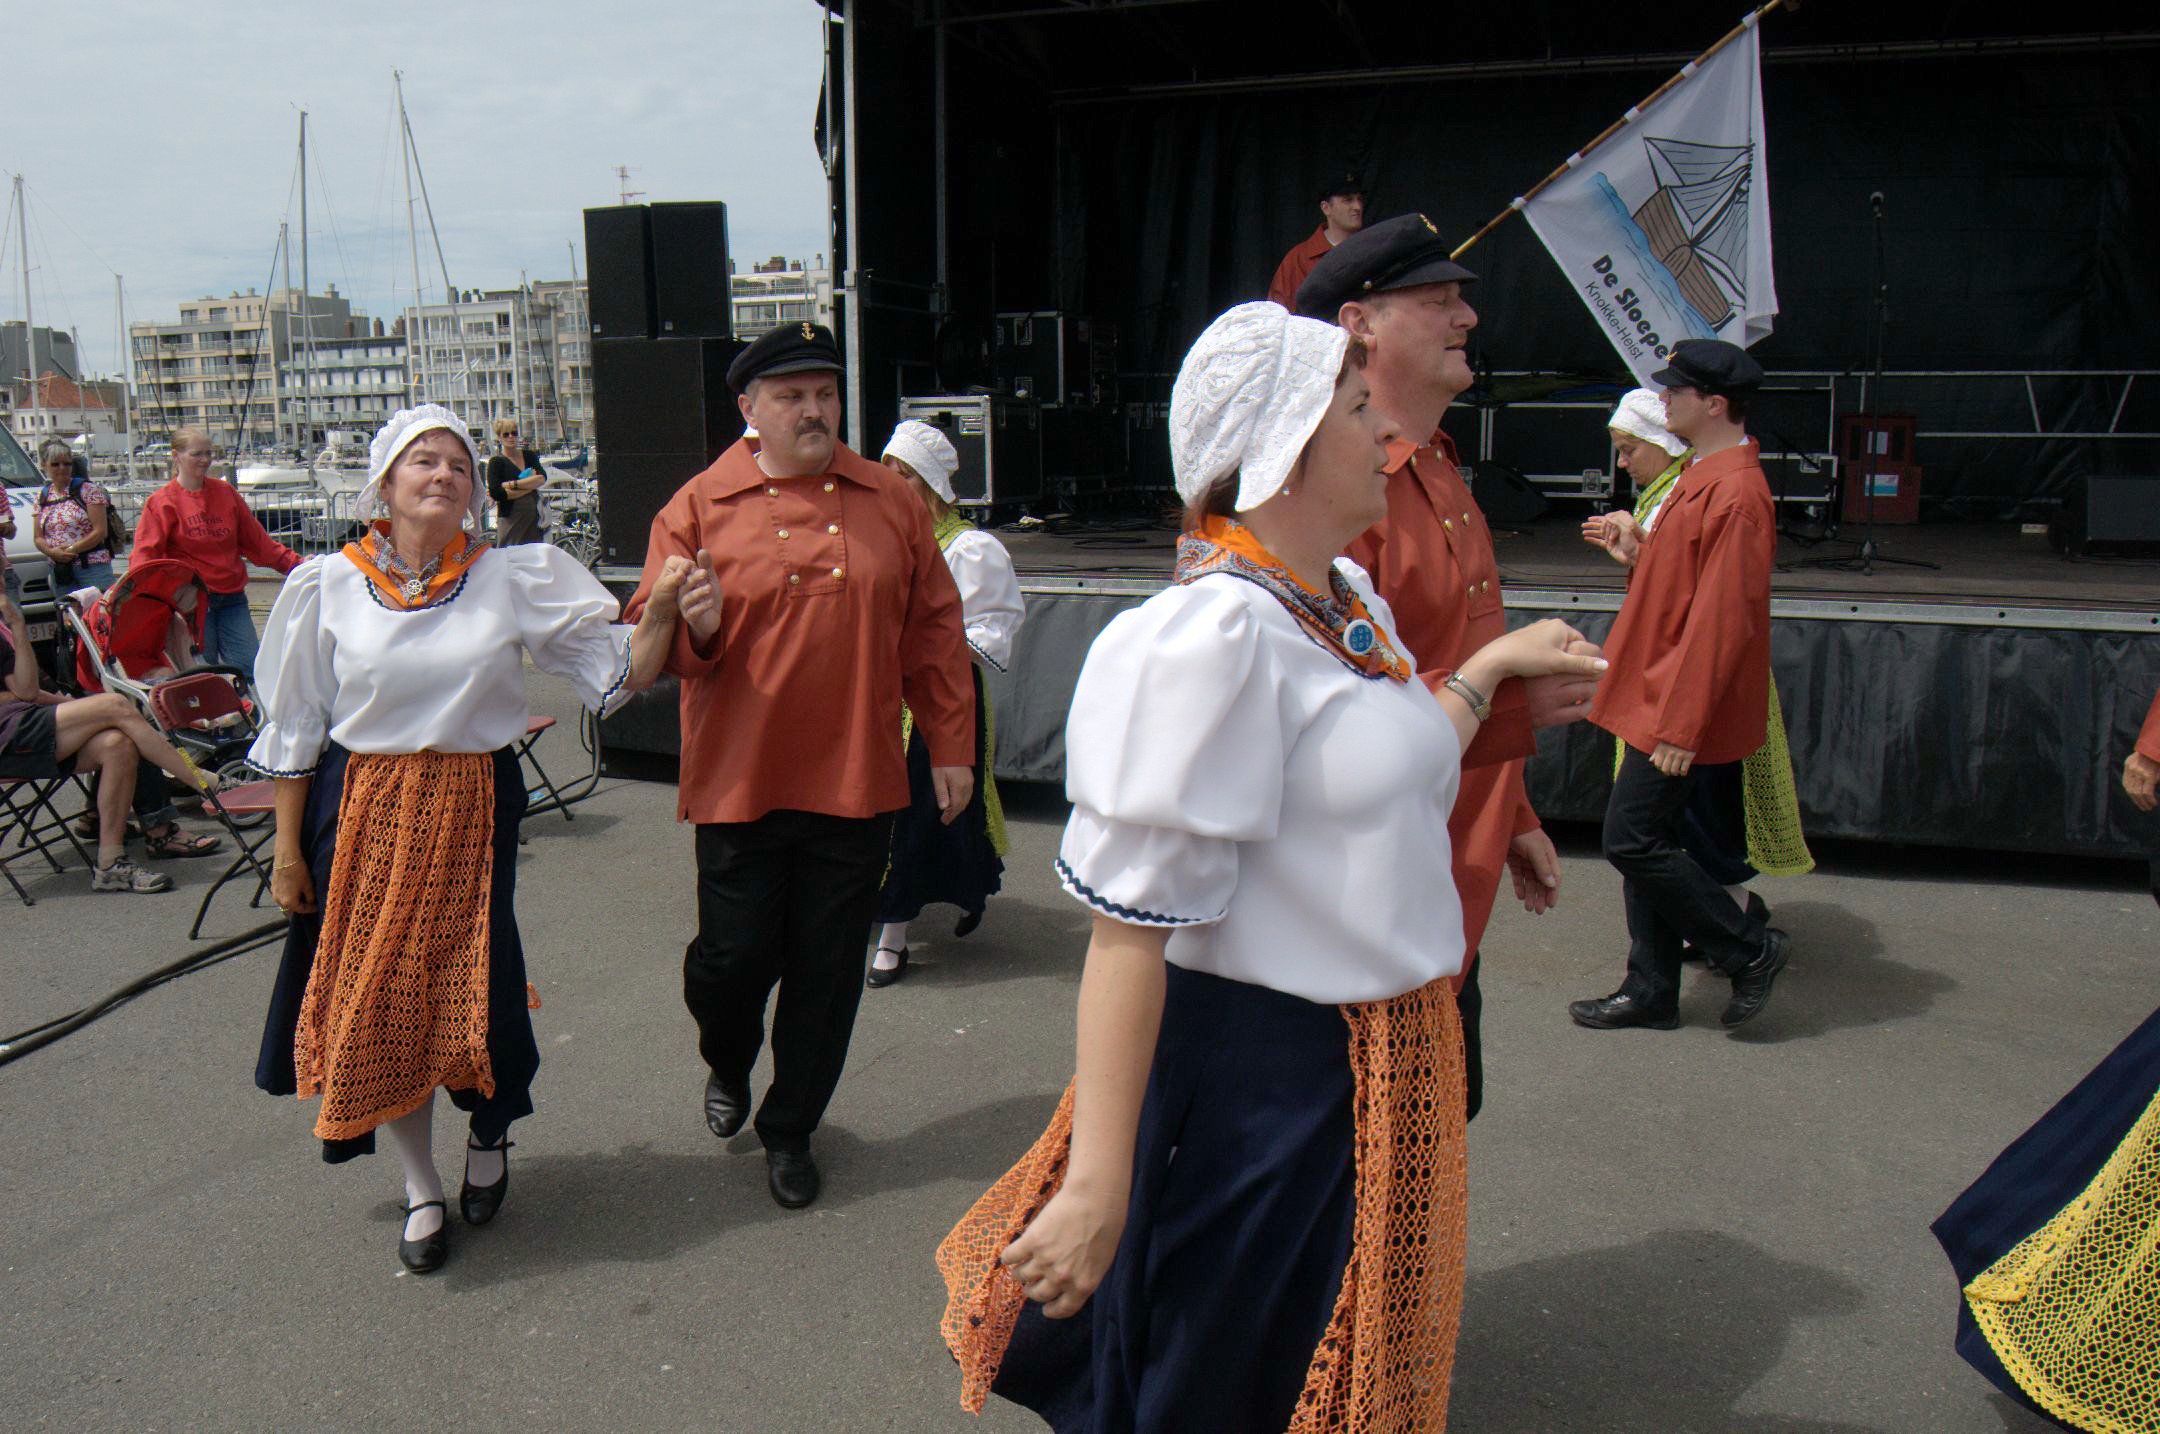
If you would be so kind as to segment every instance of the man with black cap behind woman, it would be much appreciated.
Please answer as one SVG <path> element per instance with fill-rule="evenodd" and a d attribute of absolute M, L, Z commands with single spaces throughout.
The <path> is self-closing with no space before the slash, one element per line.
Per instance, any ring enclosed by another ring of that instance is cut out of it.
<path fill-rule="evenodd" d="M 715 1136 L 732 1137 L 750 1115 L 749 1075 L 764 1039 L 764 1010 L 776 984 L 772 1081 L 755 1116 L 775 1200 L 791 1209 L 811 1203 L 821 1186 L 808 1142 L 838 1084 L 863 986 L 865 949 L 887 856 L 893 814 L 910 802 L 897 714 L 904 699 L 929 750 L 936 801 L 947 822 L 969 806 L 975 746 L 973 686 L 957 591 L 924 508 L 898 475 L 838 444 L 840 356 L 830 331 L 808 322 L 769 332 L 739 355 L 726 376 L 757 436 L 739 441 L 677 493 L 653 521 L 643 582 L 625 612 L 634 621 L 669 555 L 683 555 L 710 569 L 719 599 L 717 621 L 679 627 L 666 668 L 682 680 L 679 818 L 697 823 L 698 932 L 684 954 L 684 990 L 708 1069 L 703 1114 Z"/>
<path fill-rule="evenodd" d="M 1354 541 L 1346 554 L 1368 571 L 1427 685 L 1438 685 L 1479 648 L 1507 631 L 1502 592 L 1491 536 L 1464 480 L 1452 442 L 1438 426 L 1449 404 L 1473 383 L 1464 348 L 1479 319 L 1464 290 L 1477 276 L 1451 259 L 1449 246 L 1425 215 L 1409 214 L 1380 221 L 1345 239 L 1316 264 L 1296 295 L 1301 314 L 1339 324 L 1363 344 L 1373 407 L 1393 420 L 1406 439 L 1388 444 L 1387 517 Z M 1506 871 L 1526 908 L 1540 913 L 1558 899 L 1558 856 L 1524 794 L 1523 764 L 1536 751 L 1535 727 L 1578 721 L 1588 710 L 1591 682 L 1576 678 L 1541 678 L 1486 693 L 1489 715 L 1463 757 L 1460 787 L 1448 822 L 1453 873 L 1464 915 L 1465 969 L 1457 988 L 1465 1040 L 1467 1114 L 1476 1115 L 1483 1092 L 1478 949 Z"/>
<path fill-rule="evenodd" d="M 1756 446 L 1744 429 L 1747 407 L 1764 376 L 1747 352 L 1721 340 L 1680 341 L 1650 383 L 1663 389 L 1670 430 L 1696 450 L 1698 460 L 1678 478 L 1630 576 L 1628 593 L 1606 643 L 1607 669 L 1589 716 L 1625 744 L 1604 822 L 1604 852 L 1621 874 L 1630 943 L 1626 979 L 1611 996 L 1570 1003 L 1571 1018 L 1587 1028 L 1675 1027 L 1683 941 L 1733 984 L 1721 1024 L 1736 1027 L 1759 1014 L 1787 957 L 1787 935 L 1768 926 L 1759 904 L 1740 905 L 1684 848 L 1681 826 L 1692 788 L 1709 765 L 1740 762 L 1763 745 L 1767 723 L 1771 576 L 1775 546 L 1775 512 Z"/>

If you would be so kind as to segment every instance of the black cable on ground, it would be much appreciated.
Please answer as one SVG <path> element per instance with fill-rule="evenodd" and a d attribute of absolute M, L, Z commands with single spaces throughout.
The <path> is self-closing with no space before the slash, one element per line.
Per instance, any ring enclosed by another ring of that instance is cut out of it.
<path fill-rule="evenodd" d="M 255 950 L 283 937 L 288 923 L 282 918 L 190 954 L 127 984 L 107 996 L 71 1014 L 0 1039 L 0 1066 L 5 1066 L 88 1025 L 146 991 L 190 973 Z"/>

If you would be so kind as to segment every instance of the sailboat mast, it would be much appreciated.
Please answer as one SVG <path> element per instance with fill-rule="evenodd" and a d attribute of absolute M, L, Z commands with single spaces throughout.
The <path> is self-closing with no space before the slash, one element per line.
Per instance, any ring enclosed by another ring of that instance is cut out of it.
<path fill-rule="evenodd" d="M 124 468 L 127 477 L 131 480 L 135 477 L 135 450 L 138 446 L 133 430 L 130 397 L 133 378 L 132 344 L 127 331 L 124 303 L 124 278 L 115 273 L 116 324 L 119 340 L 127 365 L 122 371 L 123 380 L 120 385 L 120 429 L 125 438 L 128 453 Z"/>
<path fill-rule="evenodd" d="M 42 410 L 42 395 L 35 349 L 35 331 L 30 280 L 26 223 L 26 202 L 23 177 L 18 173 L 13 177 L 14 201 L 18 226 L 18 245 L 24 316 L 25 359 L 31 394 L 31 412 L 34 419 Z"/>
<path fill-rule="evenodd" d="M 300 389 L 302 411 L 301 422 L 303 446 L 312 439 L 312 396 L 311 391 L 314 344 L 314 327 L 311 314 L 309 266 L 308 262 L 307 165 L 306 143 L 307 111 L 300 111 L 300 224 L 301 282 L 300 301 L 305 345 L 302 357 L 302 379 Z"/>
<path fill-rule="evenodd" d="M 289 225 L 280 222 L 278 247 L 282 270 L 282 285 L 289 311 L 292 293 L 291 274 L 291 255 L 289 243 Z M 280 429 L 278 444 L 283 442 L 283 426 L 291 416 L 290 397 L 279 366 L 274 366 L 273 379 L 273 393 L 278 395 L 277 402 L 278 411 L 276 427 Z M 291 420 L 292 440 L 297 450 L 300 442 L 300 426 L 298 420 Z M 263 333 L 264 339 L 269 337 L 269 325 L 266 306 Z M 288 347 L 290 347 L 290 325 L 288 325 Z M 244 433 L 239 437 L 245 441 Z"/>
<path fill-rule="evenodd" d="M 401 163 L 404 184 L 409 253 L 414 301 L 414 322 L 406 335 L 408 360 L 415 378 L 413 399 L 420 402 L 426 401 L 428 387 L 423 367 L 425 351 L 418 332 L 424 323 L 420 311 L 425 302 L 421 287 L 417 253 L 416 223 L 412 182 L 412 161 L 409 125 L 406 118 L 402 92 L 402 73 L 394 69 L 393 74 L 398 116 Z"/>

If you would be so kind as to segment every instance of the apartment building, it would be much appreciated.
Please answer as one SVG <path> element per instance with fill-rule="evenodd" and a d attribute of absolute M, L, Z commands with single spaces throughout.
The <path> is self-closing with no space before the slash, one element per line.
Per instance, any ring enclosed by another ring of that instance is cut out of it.
<path fill-rule="evenodd" d="M 369 336 L 319 341 L 311 348 L 300 346 L 279 364 L 280 443 L 298 441 L 294 434 L 323 435 L 336 428 L 370 433 L 408 403 L 409 386 L 407 340 L 402 334 L 385 335 L 378 320 Z"/>
<path fill-rule="evenodd" d="M 181 304 L 177 322 L 134 323 L 128 327 L 140 432 L 164 440 L 182 424 L 203 428 L 218 446 L 240 449 L 310 446 L 321 441 L 321 431 L 306 432 L 299 413 L 284 414 L 279 403 L 280 368 L 298 342 L 303 348 L 359 336 L 367 322 L 331 284 L 322 295 L 304 295 L 281 287 L 267 295 L 233 293 L 222 299 L 208 296 Z"/>
<path fill-rule="evenodd" d="M 754 264 L 750 273 L 732 273 L 729 284 L 734 338 L 750 342 L 782 324 L 807 320 L 829 327 L 833 321 L 833 275 L 820 254 L 812 264 L 779 256 Z"/>
<path fill-rule="evenodd" d="M 535 281 L 531 286 L 536 304 L 544 306 L 550 317 L 547 342 L 554 387 L 547 399 L 552 401 L 552 410 L 544 404 L 535 410 L 536 442 L 553 441 L 559 433 L 568 443 L 589 444 L 593 439 L 593 410 L 591 336 L 587 283 L 582 280 Z"/>

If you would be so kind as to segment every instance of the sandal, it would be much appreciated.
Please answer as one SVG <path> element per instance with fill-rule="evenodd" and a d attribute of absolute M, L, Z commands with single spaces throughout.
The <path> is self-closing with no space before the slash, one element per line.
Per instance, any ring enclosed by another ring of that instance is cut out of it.
<path fill-rule="evenodd" d="M 108 866 L 94 870 L 90 889 L 97 893 L 118 892 L 136 894 L 153 894 L 173 890 L 174 883 L 169 876 L 145 870 L 123 856 Z"/>
<path fill-rule="evenodd" d="M 198 857 L 213 854 L 222 847 L 222 839 L 211 834 L 187 832 L 175 823 L 161 834 L 144 836 L 144 849 L 147 857 L 153 859 Z"/>

